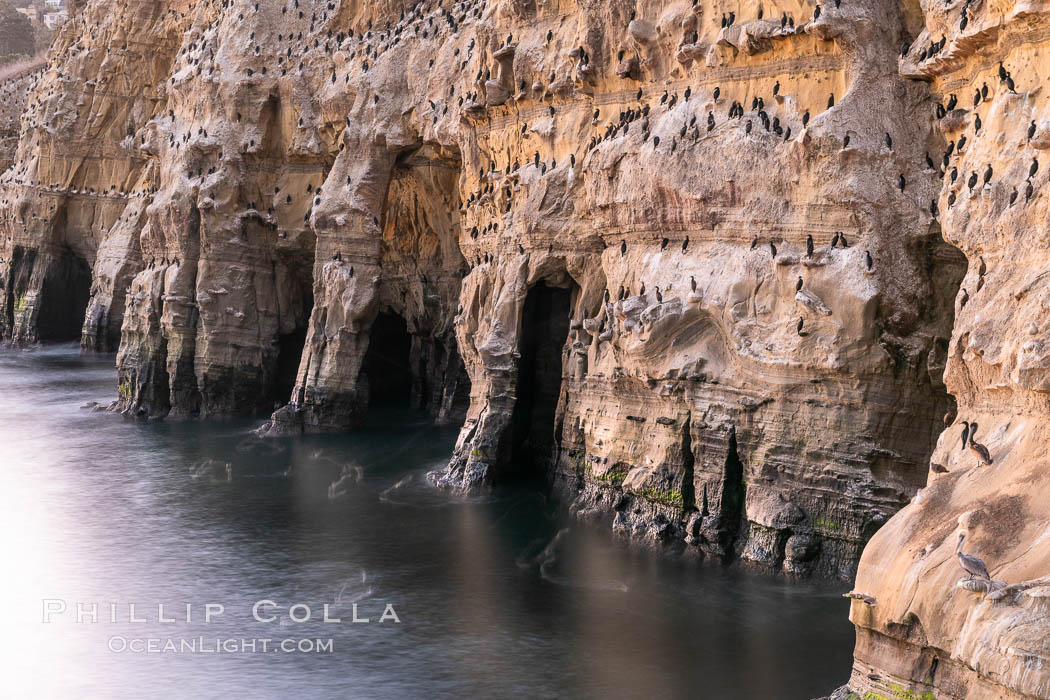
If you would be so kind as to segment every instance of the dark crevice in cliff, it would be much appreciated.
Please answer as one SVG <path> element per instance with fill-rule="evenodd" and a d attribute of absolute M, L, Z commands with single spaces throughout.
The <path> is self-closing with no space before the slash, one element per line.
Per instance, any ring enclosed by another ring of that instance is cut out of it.
<path fill-rule="evenodd" d="M 65 249 L 56 262 L 49 266 L 42 285 L 38 326 L 38 338 L 44 341 L 62 341 L 79 340 L 89 299 L 92 277 L 92 271 L 86 260 L 77 255 L 70 249 Z"/>
<path fill-rule="evenodd" d="M 696 502 L 694 476 L 695 457 L 692 450 L 691 419 L 691 413 L 689 413 L 684 423 L 682 434 L 682 450 L 683 468 L 682 485 L 683 507 L 687 510 L 696 510 Z"/>
<path fill-rule="evenodd" d="M 561 386 L 563 346 L 568 335 L 572 289 L 552 287 L 541 281 L 529 290 L 524 305 L 519 343 L 519 356 L 516 397 L 511 420 L 511 455 L 507 475 L 532 475 L 546 473 L 555 449 L 555 421 Z"/>
<path fill-rule="evenodd" d="M 366 382 L 370 406 L 409 406 L 412 399 L 413 376 L 411 361 L 412 338 L 408 331 L 406 321 L 399 315 L 383 312 L 376 317 L 371 329 L 369 346 L 362 365 L 361 376 Z"/>
<path fill-rule="evenodd" d="M 736 430 L 734 425 L 730 430 L 723 479 L 720 511 L 722 532 L 725 539 L 724 546 L 727 554 L 732 552 L 736 541 L 744 532 L 746 525 L 746 515 L 745 511 L 746 491 L 743 463 L 739 456 Z"/>

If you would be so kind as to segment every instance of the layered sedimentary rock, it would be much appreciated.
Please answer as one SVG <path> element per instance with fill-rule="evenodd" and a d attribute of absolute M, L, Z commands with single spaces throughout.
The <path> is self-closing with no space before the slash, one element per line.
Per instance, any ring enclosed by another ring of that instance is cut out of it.
<path fill-rule="evenodd" d="M 268 431 L 347 429 L 378 399 L 403 394 L 447 420 L 466 420 L 442 484 L 466 487 L 529 473 L 551 473 L 580 511 L 612 514 L 621 532 L 794 573 L 850 576 L 865 540 L 925 483 L 928 458 L 952 402 L 940 381 L 964 257 L 944 242 L 929 206 L 941 184 L 921 156 L 938 145 L 926 83 L 899 75 L 896 48 L 919 29 L 916 15 L 889 1 L 802 11 L 797 7 L 733 8 L 697 3 L 486 3 L 221 2 L 160 1 L 122 5 L 87 1 L 61 33 L 27 113 L 17 162 L 3 178 L 6 230 L 4 335 L 20 342 L 77 336 L 88 349 L 118 349 L 121 406 L 141 416 L 267 413 L 279 402 Z"/>
<path fill-rule="evenodd" d="M 748 7 L 714 3 L 433 2 L 88 0 L 62 29 L 26 110 L 17 155 L 0 182 L 4 337 L 17 342 L 77 338 L 89 350 L 118 350 L 121 407 L 148 417 L 272 414 L 265 432 L 349 429 L 382 399 L 403 400 L 463 426 L 453 457 L 434 481 L 464 488 L 537 473 L 549 475 L 580 513 L 598 513 L 632 536 L 797 574 L 851 576 L 863 544 L 881 527 L 862 559 L 852 617 L 859 630 L 853 691 L 1046 696 L 1046 530 L 1047 320 L 1042 188 L 1050 163 L 1037 162 L 1050 140 L 1038 103 L 1042 49 L 1050 21 L 1036 5 L 852 3 Z M 958 529 L 1000 583 L 958 583 Z M 962 420 L 975 422 L 993 463 L 978 467 L 956 432 Z"/>
<path fill-rule="evenodd" d="M 1041 3 L 923 3 L 927 26 L 900 60 L 901 74 L 928 81 L 942 108 L 931 116 L 941 143 L 932 156 L 948 171 L 936 197 L 945 239 L 964 252 L 970 264 L 959 294 L 944 381 L 959 403 L 957 422 L 941 435 L 932 457 L 929 484 L 875 536 L 863 554 L 855 590 L 873 598 L 873 604 L 855 599 L 850 616 L 859 631 L 852 690 L 897 698 L 901 692 L 945 698 L 1050 698 L 1050 456 L 1050 261 L 1046 232 L 1050 123 L 1044 93 L 1048 67 L 1041 55 L 1050 45 L 1050 14 Z M 957 560 L 960 535 L 963 553 L 983 560 L 992 581 L 970 577 Z M 973 439 L 987 449 L 989 462 L 962 442 L 963 422 L 978 424 Z M 944 47 L 929 55 L 934 42 Z"/>
<path fill-rule="evenodd" d="M 21 117 L 25 110 L 29 94 L 37 81 L 42 64 L 41 60 L 34 58 L 22 60 L 0 68 L 0 172 L 6 171 L 13 162 L 17 149 L 21 128 Z"/>

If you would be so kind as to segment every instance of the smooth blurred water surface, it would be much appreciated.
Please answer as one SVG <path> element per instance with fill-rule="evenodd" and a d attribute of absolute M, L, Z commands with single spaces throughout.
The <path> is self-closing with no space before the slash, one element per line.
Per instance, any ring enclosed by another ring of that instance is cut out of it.
<path fill-rule="evenodd" d="M 365 430 L 346 435 L 259 439 L 249 433 L 258 421 L 141 423 L 80 408 L 87 400 L 108 403 L 116 395 L 113 356 L 81 356 L 73 346 L 0 351 L 0 517 L 4 698 L 401 698 L 808 698 L 829 692 L 849 676 L 853 638 L 843 587 L 794 583 L 631 549 L 602 529 L 576 523 L 536 491 L 517 486 L 470 498 L 432 489 L 423 476 L 444 463 L 455 440 L 455 429 L 433 427 L 424 415 L 378 415 Z M 211 649 L 215 639 L 332 639 L 332 653 L 139 653 L 110 651 L 111 639 L 192 639 L 203 636 Z M 264 598 L 278 602 L 279 622 L 254 622 L 251 605 Z M 44 598 L 63 599 L 70 609 L 47 625 L 42 622 Z M 99 603 L 99 623 L 76 623 L 77 603 Z M 311 622 L 291 623 L 286 608 L 298 602 L 311 607 Z M 221 603 L 226 610 L 209 624 L 202 623 L 205 603 Z M 135 603 L 146 623 L 128 623 L 128 603 Z M 389 602 L 401 623 L 377 621 Z M 178 623 L 158 623 L 158 602 Z M 323 604 L 343 623 L 321 622 Z M 367 624 L 350 623 L 354 602 Z M 118 623 L 109 623 L 109 603 L 117 604 Z"/>

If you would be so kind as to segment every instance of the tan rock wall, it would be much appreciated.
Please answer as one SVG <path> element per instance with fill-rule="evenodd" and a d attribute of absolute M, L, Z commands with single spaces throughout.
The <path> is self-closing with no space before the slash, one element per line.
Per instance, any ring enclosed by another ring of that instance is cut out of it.
<path fill-rule="evenodd" d="M 412 401 L 448 421 L 464 421 L 454 456 L 435 481 L 459 488 L 533 472 L 550 474 L 580 513 L 601 515 L 630 536 L 795 574 L 850 577 L 867 538 L 890 519 L 867 550 L 857 584 L 879 599 L 873 619 L 859 618 L 858 662 L 920 684 L 932 649 L 953 650 L 965 604 L 955 601 L 933 624 L 921 608 L 922 633 L 901 631 L 913 590 L 925 606 L 975 597 L 915 572 L 952 554 L 944 538 L 926 561 L 912 543 L 1037 481 L 1037 438 L 1046 407 L 1040 236 L 1039 189 L 1027 202 L 1024 173 L 1047 137 L 1036 107 L 1043 19 L 1037 7 L 968 5 L 968 27 L 958 31 L 960 5 L 866 2 L 761 5 L 672 2 L 348 2 L 344 0 L 161 0 L 132 3 L 88 0 L 62 30 L 27 109 L 16 161 L 2 178 L 4 336 L 23 343 L 62 335 L 84 307 L 81 341 L 89 349 L 118 349 L 121 407 L 140 416 L 270 414 L 270 431 L 347 429 L 361 420 L 374 397 L 369 361 L 373 325 L 381 313 L 405 320 Z M 967 651 L 950 651 L 941 667 L 965 687 L 1028 688 L 1038 674 L 1015 680 L 1014 655 L 982 626 Z M 955 398 L 995 456 L 994 474 L 962 488 L 955 439 Z M 1026 514 L 1018 536 L 1014 577 L 1031 576 L 1046 554 L 1036 543 L 1047 516 L 1033 498 L 1000 507 Z M 992 88 L 976 135 L 967 95 L 986 82 Z M 941 155 L 965 131 L 969 142 L 947 160 L 959 176 L 941 178 Z M 995 174 L 971 196 L 964 183 L 991 163 Z M 935 104 L 954 91 L 961 107 L 938 119 Z M 999 59 L 1013 71 L 1017 96 L 999 85 Z M 929 478 L 930 455 L 953 472 L 936 478 L 913 500 Z M 992 548 L 1001 536 L 974 532 L 971 546 Z M 950 38 L 930 59 L 915 60 L 943 35 Z M 1000 676 L 981 675 L 991 661 L 1008 667 Z M 921 498 L 952 504 L 933 513 Z M 1018 608 L 1038 609 L 1030 592 Z"/>
<path fill-rule="evenodd" d="M 949 144 L 954 144 L 938 199 L 945 239 L 963 251 L 970 262 L 958 299 L 944 382 L 959 402 L 958 420 L 938 438 L 928 485 L 876 535 L 864 552 L 855 588 L 877 599 L 874 608 L 855 600 L 851 616 L 859 631 L 852 688 L 882 693 L 888 683 L 945 698 L 1050 697 L 1050 578 L 1050 506 L 1046 497 L 1050 483 L 1047 448 L 1050 426 L 1050 385 L 1046 358 L 1050 297 L 1046 238 L 1047 116 L 1042 97 L 1046 66 L 1041 56 L 1050 41 L 1050 16 L 1040 3 L 927 4 L 927 28 L 901 60 L 901 73 L 928 80 L 942 106 L 957 96 L 955 108 L 934 121 L 943 144 L 933 156 L 941 161 Z M 961 587 L 967 577 L 955 554 L 959 534 L 967 533 L 963 551 L 983 559 L 995 584 L 991 593 Z M 976 440 L 987 447 L 993 464 L 984 464 L 961 442 L 962 421 L 977 422 Z M 944 36 L 944 49 L 921 61 L 923 49 Z M 1009 80 L 999 78 L 1000 61 Z"/>

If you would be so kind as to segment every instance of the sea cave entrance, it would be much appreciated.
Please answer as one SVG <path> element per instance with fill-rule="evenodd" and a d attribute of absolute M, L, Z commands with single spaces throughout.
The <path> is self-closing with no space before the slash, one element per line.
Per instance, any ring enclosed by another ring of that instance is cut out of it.
<path fill-rule="evenodd" d="M 533 476 L 546 473 L 552 463 L 556 444 L 555 425 L 556 411 L 561 391 L 563 349 L 568 335 L 572 292 L 570 288 L 552 287 L 541 281 L 531 288 L 526 297 L 522 318 L 516 398 L 511 421 L 511 448 L 510 473 L 519 476 Z"/>
<path fill-rule="evenodd" d="M 406 408 L 413 405 L 412 396 L 413 375 L 411 364 L 412 337 L 408 330 L 406 321 L 399 315 L 382 311 L 376 318 L 371 328 L 369 346 L 362 365 L 361 375 L 366 378 L 369 394 L 368 407 Z"/>
<path fill-rule="evenodd" d="M 40 308 L 37 325 L 39 340 L 60 342 L 80 340 L 86 311 L 89 302 L 92 277 L 92 271 L 86 260 L 67 248 L 58 259 L 47 270 L 41 291 Z"/>

